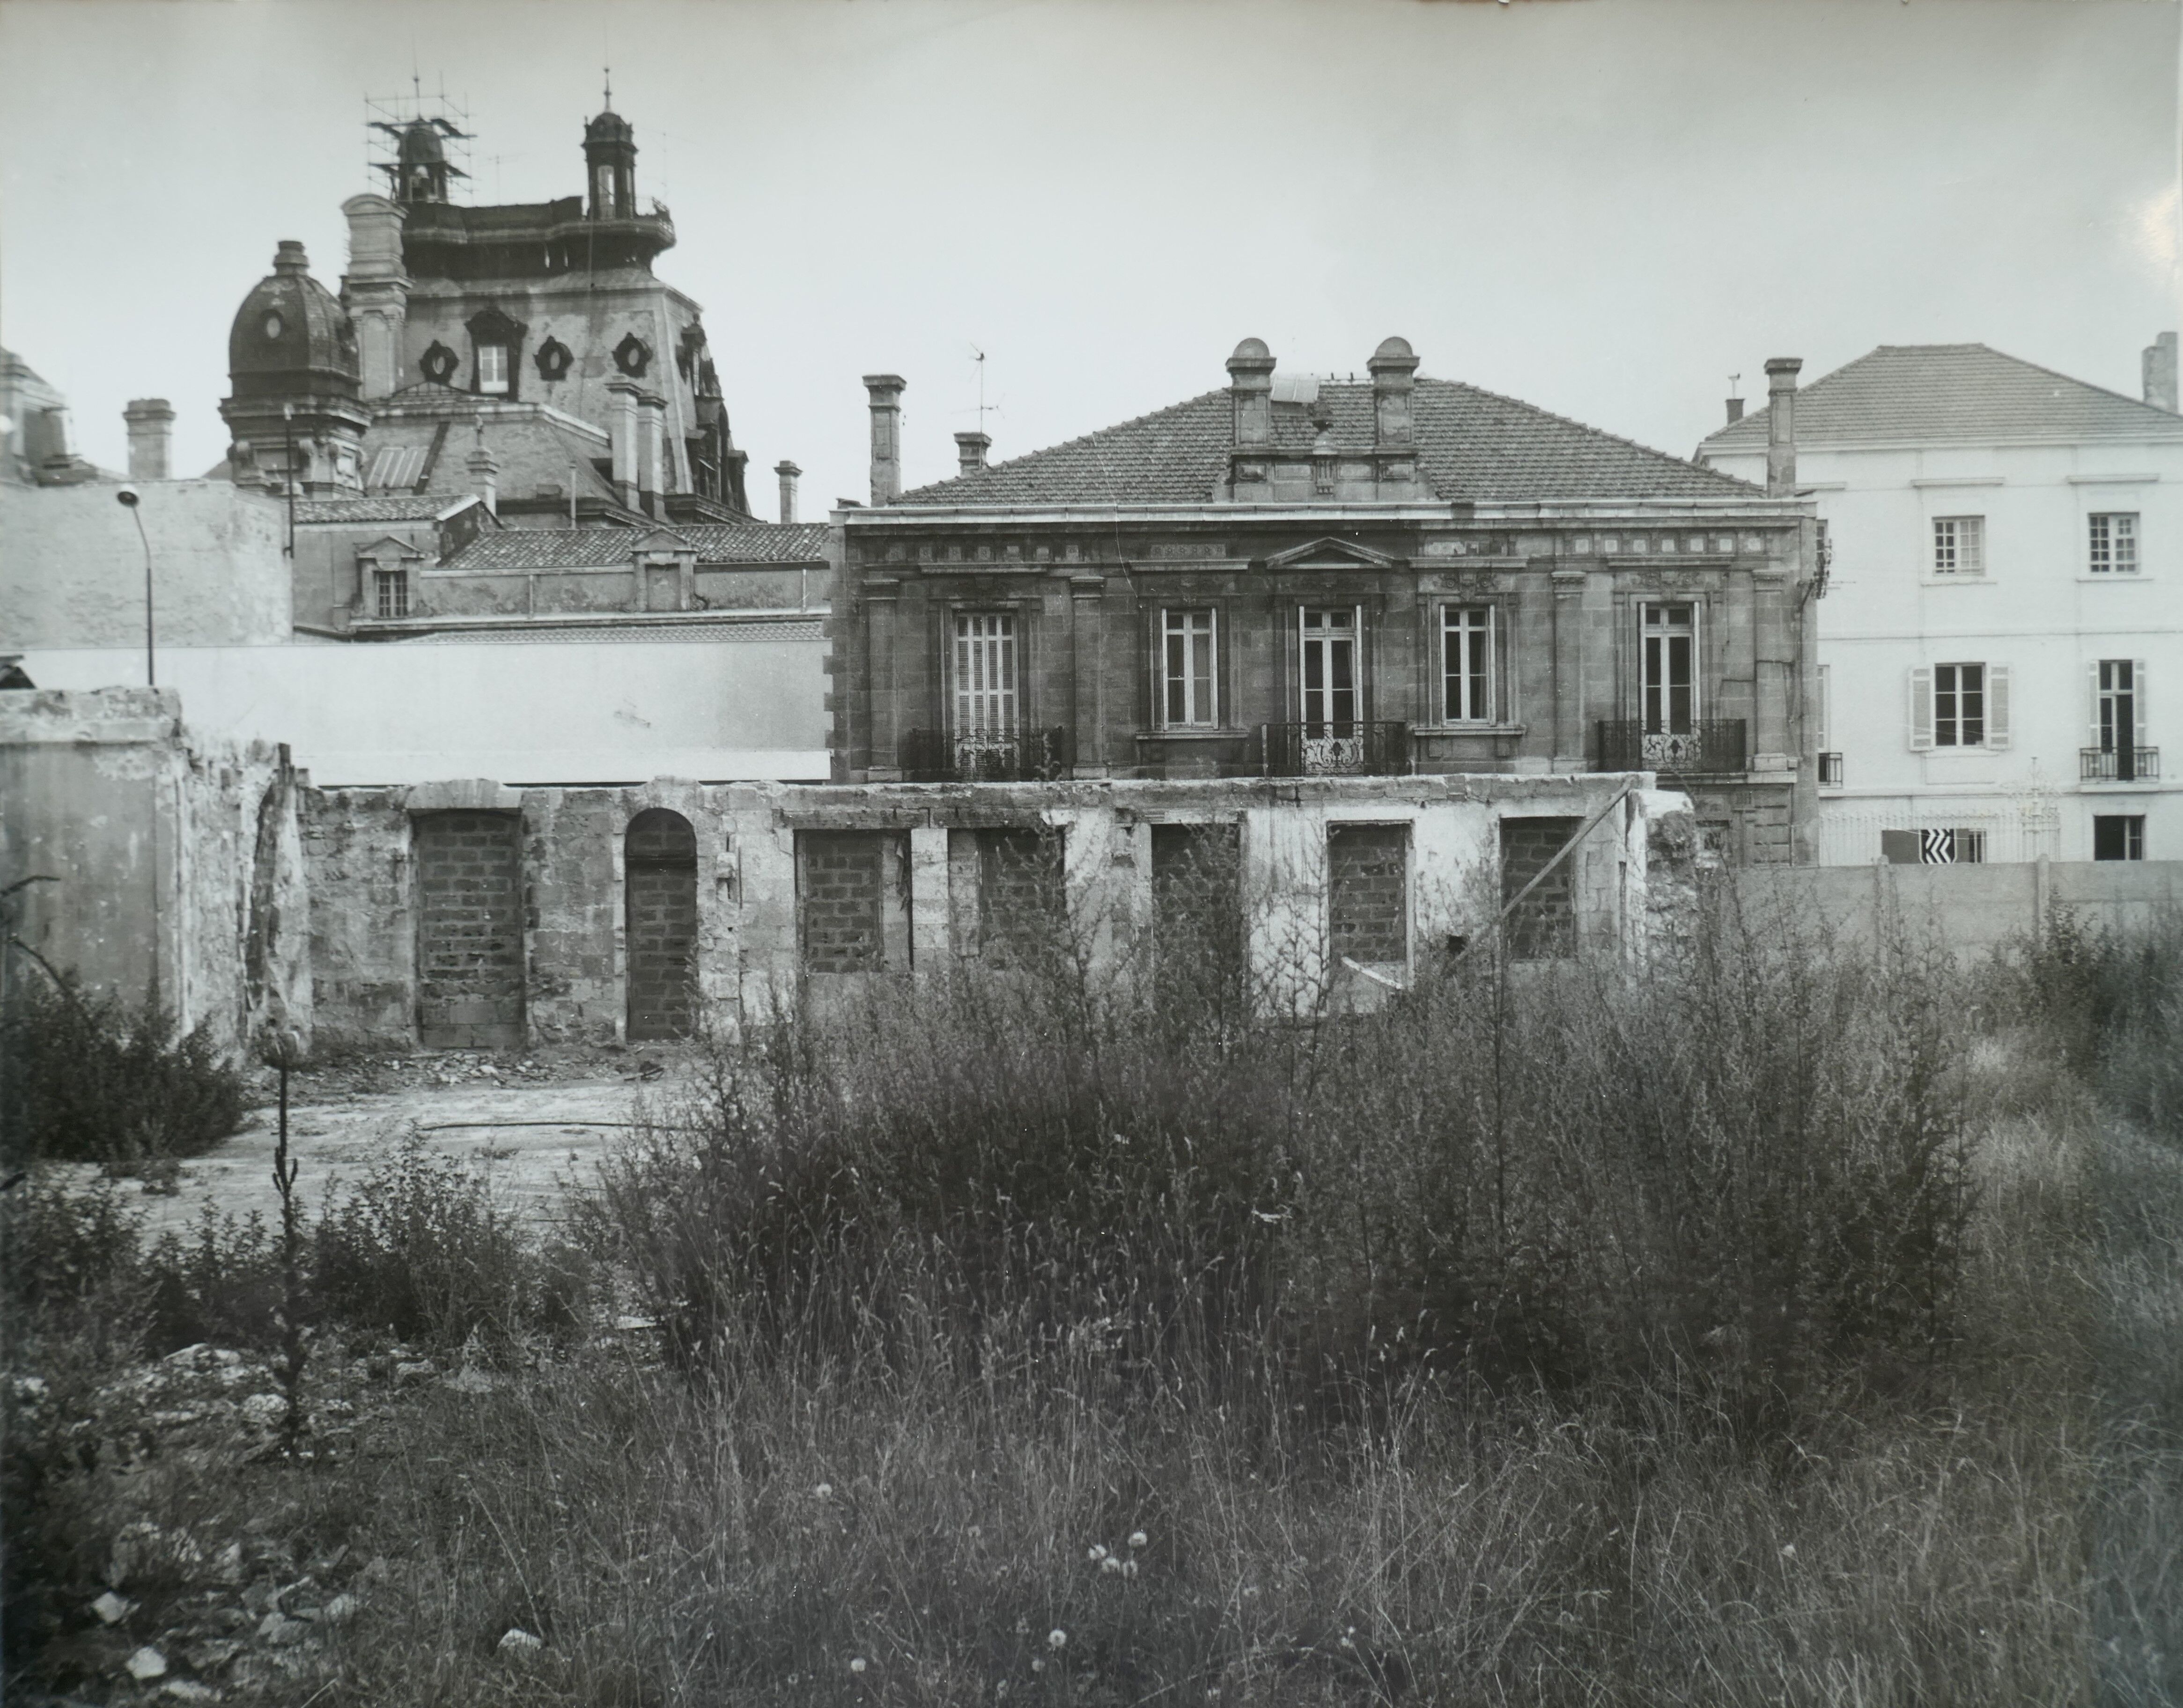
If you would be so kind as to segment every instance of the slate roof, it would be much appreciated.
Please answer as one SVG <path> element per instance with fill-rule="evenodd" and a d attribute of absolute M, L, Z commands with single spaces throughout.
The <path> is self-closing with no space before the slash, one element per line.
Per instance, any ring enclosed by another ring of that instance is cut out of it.
<path fill-rule="evenodd" d="M 1796 436 L 1799 444 L 1915 441 L 1980 441 L 2006 439 L 2091 440 L 2183 437 L 2183 417 L 2006 354 L 1979 343 L 1881 347 L 1800 388 L 1797 396 Z M 1699 447 L 1703 453 L 1763 452 L 1767 443 L 1769 412 L 1764 407 L 1708 436 Z"/>
<path fill-rule="evenodd" d="M 822 560 L 826 528 L 814 524 L 783 525 L 753 522 L 733 524 L 680 524 L 654 530 L 621 527 L 581 529 L 577 530 L 509 528 L 480 535 L 442 567 L 458 570 L 608 568 L 630 564 L 640 542 L 658 531 L 686 541 L 697 548 L 698 563 L 799 563 Z"/>
<path fill-rule="evenodd" d="M 296 520 L 301 523 L 410 523 L 432 520 L 460 502 L 460 495 L 386 493 L 354 497 L 299 499 L 296 506 Z"/>
<path fill-rule="evenodd" d="M 1465 383 L 1421 378 L 1415 382 L 1412 407 L 1421 471 L 1440 498 L 1473 502 L 1753 496 L 1752 485 Z M 1208 502 L 1227 469 L 1232 430 L 1230 394 L 1224 388 L 1043 451 L 912 491 L 895 502 L 898 506 Z M 1374 404 L 1369 381 L 1321 380 L 1317 398 L 1332 417 L 1330 431 L 1336 452 L 1365 452 L 1373 445 Z M 1309 453 L 1317 435 L 1311 405 L 1277 404 L 1274 408 L 1275 452 Z"/>

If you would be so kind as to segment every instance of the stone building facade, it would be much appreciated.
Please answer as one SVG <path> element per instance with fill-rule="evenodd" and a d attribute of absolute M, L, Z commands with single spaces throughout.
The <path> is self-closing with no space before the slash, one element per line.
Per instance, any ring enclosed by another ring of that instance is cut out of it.
<path fill-rule="evenodd" d="M 1816 751 L 1808 715 L 1816 530 L 1786 449 L 1764 485 L 1731 478 L 1463 384 L 1421 377 L 1409 345 L 1395 337 L 1374 352 L 1365 381 L 1284 374 L 1258 339 L 1236 347 L 1226 388 L 1015 462 L 988 465 L 983 434 L 959 434 L 960 475 L 911 493 L 897 492 L 899 376 L 871 375 L 873 505 L 840 510 L 843 557 L 831 627 L 833 747 L 840 780 L 1569 774 L 1650 770 L 1691 794 L 1709 841 L 1737 862 L 1806 859 Z"/>

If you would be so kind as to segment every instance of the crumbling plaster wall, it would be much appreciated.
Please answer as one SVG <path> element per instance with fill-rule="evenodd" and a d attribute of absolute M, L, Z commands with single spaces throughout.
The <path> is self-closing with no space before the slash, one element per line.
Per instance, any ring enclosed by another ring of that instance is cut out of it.
<path fill-rule="evenodd" d="M 707 1014 L 728 1023 L 770 1012 L 805 982 L 798 939 L 797 838 L 800 831 L 858 830 L 907 836 L 910 967 L 942 967 L 968 947 L 955 942 L 948 840 L 951 829 L 1044 827 L 1060 835 L 1070 918 L 1095 966 L 1119 967 L 1134 930 L 1151 918 L 1151 830 L 1156 824 L 1236 824 L 1243 862 L 1241 894 L 1255 968 L 1279 1006 L 1308 1012 L 1329 997 L 1351 1006 L 1376 1001 L 1384 984 L 1360 984 L 1326 962 L 1327 835 L 1330 824 L 1403 824 L 1408 829 L 1408 963 L 1384 974 L 1399 981 L 1426 972 L 1457 937 L 1474 938 L 1499 912 L 1500 820 L 1514 815 L 1583 821 L 1611 807 L 1573 858 L 1580 934 L 1640 954 L 1659 934 L 1677 932 L 1696 904 L 1694 836 L 1686 796 L 1626 785 L 1631 778 L 1586 776 L 1075 782 L 1041 785 L 710 785 L 668 779 L 620 789 L 506 788 L 487 781 L 307 793 L 305 844 L 311 875 L 318 1022 L 323 1040 L 396 1048 L 414 1040 L 417 918 L 409 829 L 418 813 L 455 810 L 508 812 L 520 823 L 527 1036 L 535 1041 L 619 1039 L 627 1029 L 625 837 L 630 820 L 650 807 L 680 812 L 696 833 L 698 995 Z M 899 956 L 885 974 L 818 974 L 830 981 L 900 973 Z"/>
<path fill-rule="evenodd" d="M 75 972 L 87 990 L 112 992 L 134 1005 L 153 990 L 186 1029 L 203 1025 L 222 1050 L 240 1051 L 247 1036 L 253 991 L 247 945 L 254 918 L 263 926 L 274 909 L 300 918 L 303 898 L 290 874 L 258 872 L 260 853 L 277 857 L 288 827 L 262 822 L 270 796 L 277 815 L 292 810 L 275 789 L 280 755 L 267 744 L 229 744 L 186 729 L 175 690 L 125 688 L 72 692 L 49 690 L 0 691 L 0 888 L 33 875 L 54 880 L 26 884 L 14 898 L 14 934 L 55 971 Z M 9 957 L 8 979 L 41 978 L 35 962 L 19 951 Z M 280 969 L 259 968 L 259 982 Z"/>

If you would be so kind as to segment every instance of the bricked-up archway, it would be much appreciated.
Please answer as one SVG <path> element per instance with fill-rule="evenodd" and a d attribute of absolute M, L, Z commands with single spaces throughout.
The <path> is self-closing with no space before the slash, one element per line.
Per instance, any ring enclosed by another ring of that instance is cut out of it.
<path fill-rule="evenodd" d="M 519 815 L 513 812 L 454 811 L 419 815 L 414 821 L 414 853 L 419 894 L 418 1015 L 419 1041 L 428 1048 L 519 1049 L 525 1045 L 524 962 Z"/>
<path fill-rule="evenodd" d="M 657 808 L 642 812 L 630 821 L 625 840 L 627 1035 L 633 1040 L 669 1039 L 686 1035 L 694 1027 L 697 929 L 697 842 L 692 825 L 677 812 Z"/>

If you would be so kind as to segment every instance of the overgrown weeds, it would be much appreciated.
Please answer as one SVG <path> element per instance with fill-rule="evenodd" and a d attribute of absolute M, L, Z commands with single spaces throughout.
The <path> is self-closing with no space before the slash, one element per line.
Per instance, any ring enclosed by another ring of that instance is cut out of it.
<path fill-rule="evenodd" d="M 111 993 L 85 993 L 75 982 L 25 979 L 12 990 L 0 1020 L 0 1162 L 12 1167 L 38 1159 L 100 1162 L 116 1173 L 131 1173 L 203 1152 L 237 1129 L 247 1105 L 242 1073 L 223 1060 L 205 1029 L 183 1032 L 174 1017 L 151 1000 L 132 1007 Z"/>

